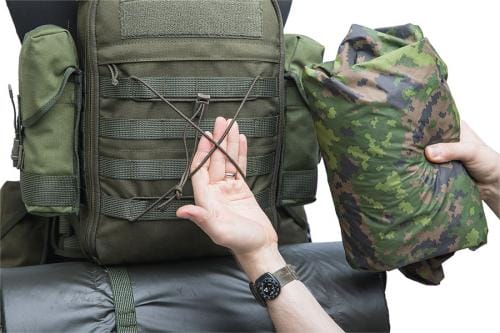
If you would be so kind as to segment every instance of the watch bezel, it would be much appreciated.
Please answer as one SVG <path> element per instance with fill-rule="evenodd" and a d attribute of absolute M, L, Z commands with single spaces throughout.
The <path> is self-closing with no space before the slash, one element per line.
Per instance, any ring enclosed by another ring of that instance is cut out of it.
<path fill-rule="evenodd" d="M 273 300 L 277 298 L 281 291 L 281 284 L 279 280 L 272 274 L 268 272 L 264 274 L 257 279 L 253 285 L 252 292 L 258 295 L 258 301 L 264 304 L 267 304 L 267 301 Z M 264 288 L 265 284 L 271 284 L 273 289 L 271 293 L 264 292 Z"/>

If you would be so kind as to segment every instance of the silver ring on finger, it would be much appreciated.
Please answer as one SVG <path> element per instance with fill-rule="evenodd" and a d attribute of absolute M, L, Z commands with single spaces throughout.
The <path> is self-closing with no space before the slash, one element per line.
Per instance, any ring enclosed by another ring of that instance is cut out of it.
<path fill-rule="evenodd" d="M 233 173 L 227 172 L 225 174 L 225 178 L 236 178 L 237 173 Z"/>

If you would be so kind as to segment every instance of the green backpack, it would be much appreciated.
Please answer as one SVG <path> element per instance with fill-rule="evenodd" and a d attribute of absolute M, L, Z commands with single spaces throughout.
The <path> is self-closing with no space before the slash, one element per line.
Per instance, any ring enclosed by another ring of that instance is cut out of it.
<path fill-rule="evenodd" d="M 14 164 L 21 170 L 21 184 L 9 183 L 2 189 L 0 219 L 2 227 L 2 267 L 43 262 L 45 255 L 13 231 L 19 228 L 33 230 L 42 224 L 50 226 L 37 229 L 41 245 L 49 242 L 52 253 L 66 257 L 87 257 L 100 264 L 128 264 L 228 254 L 227 250 L 215 245 L 194 223 L 176 218 L 177 207 L 193 202 L 192 189 L 185 170 L 199 132 L 188 121 L 194 122 L 200 130 L 212 130 L 215 117 L 235 118 L 249 142 L 247 181 L 261 206 L 277 229 L 281 244 L 309 242 L 308 225 L 303 205 L 315 201 L 319 148 L 300 82 L 301 72 L 305 65 L 322 61 L 323 47 L 309 38 L 301 36 L 284 36 L 277 1 L 115 1 L 85 1 L 80 4 L 78 18 L 79 37 L 77 48 L 67 30 L 54 26 L 42 26 L 27 34 L 24 40 L 20 61 L 20 118 L 16 126 L 16 139 L 13 151 Z M 7 244 L 16 244 L 21 260 L 7 248 Z M 22 200 L 24 205 L 10 204 Z"/>

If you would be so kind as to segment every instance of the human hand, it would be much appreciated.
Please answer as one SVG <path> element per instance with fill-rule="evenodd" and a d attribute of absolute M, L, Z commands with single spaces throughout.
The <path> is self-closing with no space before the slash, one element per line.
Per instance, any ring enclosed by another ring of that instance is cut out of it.
<path fill-rule="evenodd" d="M 277 235 L 270 221 L 259 205 L 244 179 L 237 171 L 234 165 L 228 161 L 221 151 L 216 150 L 213 154 L 198 172 L 192 176 L 192 181 L 196 205 L 183 206 L 176 211 L 178 217 L 192 220 L 217 244 L 231 249 L 238 259 L 246 262 L 248 258 L 256 258 L 262 254 L 277 251 Z M 244 135 L 240 135 L 237 123 L 235 123 L 226 138 L 220 145 L 238 164 L 242 171 L 246 174 L 247 160 L 247 142 Z M 197 151 L 194 157 L 191 170 L 195 169 L 202 161 L 214 145 L 203 136 L 199 143 Z M 216 119 L 214 129 L 213 138 L 216 142 L 221 138 L 230 121 L 220 117 Z M 228 177 L 227 174 L 236 174 L 236 177 Z"/>
<path fill-rule="evenodd" d="M 427 158 L 432 162 L 437 163 L 443 163 L 455 160 L 460 160 L 465 166 L 470 174 L 478 184 L 482 198 L 499 218 L 500 216 L 500 155 L 485 144 L 473 130 L 463 121 L 461 121 L 461 135 L 460 142 L 452 143 L 440 143 L 426 147 L 425 153 Z"/>

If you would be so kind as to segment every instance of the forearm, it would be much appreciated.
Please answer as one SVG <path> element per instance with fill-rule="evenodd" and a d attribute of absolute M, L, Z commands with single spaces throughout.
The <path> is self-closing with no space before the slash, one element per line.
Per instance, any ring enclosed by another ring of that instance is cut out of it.
<path fill-rule="evenodd" d="M 269 313 L 275 327 L 278 332 L 344 332 L 328 315 L 303 283 L 299 281 L 293 281 L 286 285 L 282 290 L 278 298 L 267 303 Z M 286 265 L 286 262 L 280 254 L 276 246 L 261 251 L 257 254 L 241 255 L 236 257 L 248 277 L 250 281 L 255 281 L 258 277 L 267 272 L 274 272 Z"/>

